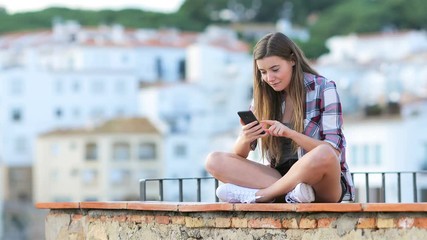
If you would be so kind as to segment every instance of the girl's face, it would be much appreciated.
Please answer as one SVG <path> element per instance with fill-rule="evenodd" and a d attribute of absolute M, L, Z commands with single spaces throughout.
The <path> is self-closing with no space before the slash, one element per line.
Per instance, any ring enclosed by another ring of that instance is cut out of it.
<path fill-rule="evenodd" d="M 277 92 L 285 90 L 286 92 L 292 77 L 292 69 L 295 64 L 294 61 L 289 61 L 284 59 L 277 56 L 270 56 L 257 60 L 256 59 L 256 63 L 261 75 L 262 81 L 264 81 Z"/>

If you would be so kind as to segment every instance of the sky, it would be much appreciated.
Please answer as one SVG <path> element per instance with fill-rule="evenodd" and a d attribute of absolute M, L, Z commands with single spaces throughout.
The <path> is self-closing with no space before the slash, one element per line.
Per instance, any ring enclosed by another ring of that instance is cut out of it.
<path fill-rule="evenodd" d="M 180 6 L 184 0 L 118 0 L 114 1 L 96 0 L 0 0 L 0 6 L 6 8 L 7 12 L 11 14 L 19 12 L 30 11 L 37 11 L 48 7 L 55 6 L 93 10 L 106 9 L 112 9 L 116 10 L 126 8 L 139 8 L 143 10 L 169 13 L 178 10 Z"/>

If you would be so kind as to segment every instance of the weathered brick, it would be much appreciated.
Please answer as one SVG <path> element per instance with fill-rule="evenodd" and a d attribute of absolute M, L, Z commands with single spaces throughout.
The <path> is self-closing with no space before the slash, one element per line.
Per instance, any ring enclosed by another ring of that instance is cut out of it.
<path fill-rule="evenodd" d="M 155 222 L 159 224 L 168 224 L 170 223 L 170 219 L 169 216 L 164 216 L 158 215 L 156 216 L 155 217 Z"/>
<path fill-rule="evenodd" d="M 413 218 L 405 217 L 403 218 L 399 218 L 398 221 L 398 228 L 404 228 L 402 229 L 411 228 L 414 226 L 414 220 Z"/>
<path fill-rule="evenodd" d="M 288 229 L 296 229 L 298 228 L 298 224 L 296 219 L 294 218 L 290 218 L 292 219 L 283 219 L 282 222 L 282 227 Z"/>
<path fill-rule="evenodd" d="M 185 217 L 185 226 L 191 228 L 195 228 L 202 227 L 204 226 L 204 222 L 202 218 L 192 217 Z"/>
<path fill-rule="evenodd" d="M 203 226 L 206 227 L 215 227 L 215 219 L 211 218 L 203 218 Z"/>
<path fill-rule="evenodd" d="M 299 228 L 304 229 L 313 229 L 317 227 L 317 224 L 316 219 L 303 218 L 300 220 L 299 227 Z"/>
<path fill-rule="evenodd" d="M 183 225 L 185 225 L 185 217 L 183 216 L 171 216 L 171 220 L 172 224 Z"/>
<path fill-rule="evenodd" d="M 145 216 L 137 215 L 132 215 L 128 217 L 129 221 L 139 223 L 145 222 Z"/>
<path fill-rule="evenodd" d="M 281 222 L 279 219 L 269 218 L 255 218 L 257 219 L 252 219 L 248 220 L 248 227 L 253 228 L 281 228 Z"/>
<path fill-rule="evenodd" d="M 321 218 L 317 219 L 317 228 L 328 228 L 332 227 L 332 225 L 336 220 L 336 218 Z"/>
<path fill-rule="evenodd" d="M 380 228 L 394 228 L 396 227 L 395 223 L 395 219 L 391 218 L 378 218 L 377 221 L 377 227 Z"/>
<path fill-rule="evenodd" d="M 377 227 L 376 224 L 376 218 L 360 218 L 359 217 L 358 222 L 356 227 L 360 229 L 375 229 Z"/>
<path fill-rule="evenodd" d="M 231 225 L 231 220 L 230 218 L 226 218 L 220 217 L 221 218 L 216 218 L 215 221 L 215 227 L 220 228 L 229 228 Z"/>
<path fill-rule="evenodd" d="M 240 218 L 234 217 L 232 218 L 231 219 L 231 226 L 234 228 L 247 228 L 248 226 L 248 220 L 245 218 Z"/>
<path fill-rule="evenodd" d="M 115 221 L 122 222 L 126 222 L 127 218 L 127 216 L 125 215 L 116 215 L 118 216 L 114 216 L 113 219 Z"/>
<path fill-rule="evenodd" d="M 418 228 L 422 228 L 427 229 L 427 218 L 423 217 L 419 218 L 415 218 L 414 221 L 414 226 Z"/>
<path fill-rule="evenodd" d="M 156 220 L 155 219 L 153 215 L 147 215 L 147 217 L 146 215 L 144 219 L 143 219 L 145 223 L 152 223 Z"/>

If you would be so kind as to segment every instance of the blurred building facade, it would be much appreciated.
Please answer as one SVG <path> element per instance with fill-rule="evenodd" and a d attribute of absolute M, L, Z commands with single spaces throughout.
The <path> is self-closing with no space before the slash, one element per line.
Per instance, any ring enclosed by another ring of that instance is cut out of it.
<path fill-rule="evenodd" d="M 139 188 L 137 184 L 141 176 L 146 178 L 164 176 L 164 143 L 162 131 L 146 118 L 115 118 L 92 128 L 88 128 L 68 130 L 56 130 L 43 134 L 38 138 L 36 146 L 37 151 L 34 166 L 34 202 L 59 202 L 139 200 Z"/>

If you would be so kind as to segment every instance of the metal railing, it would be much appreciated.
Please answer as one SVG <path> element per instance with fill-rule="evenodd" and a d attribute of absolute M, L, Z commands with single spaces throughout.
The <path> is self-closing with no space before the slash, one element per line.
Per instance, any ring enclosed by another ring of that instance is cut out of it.
<path fill-rule="evenodd" d="M 427 201 L 427 171 L 395 171 L 393 172 L 355 172 L 351 173 L 356 189 L 356 197 L 355 202 L 414 202 Z M 186 202 L 190 201 L 203 202 L 202 196 L 208 200 L 218 202 L 219 200 L 215 195 L 215 190 L 219 185 L 219 181 L 212 177 L 191 177 L 189 178 L 153 178 L 140 180 L 140 200 L 145 201 L 173 201 Z M 420 197 L 420 193 L 425 195 Z"/>

